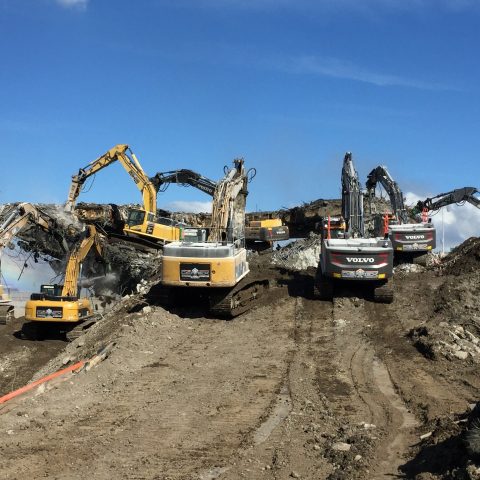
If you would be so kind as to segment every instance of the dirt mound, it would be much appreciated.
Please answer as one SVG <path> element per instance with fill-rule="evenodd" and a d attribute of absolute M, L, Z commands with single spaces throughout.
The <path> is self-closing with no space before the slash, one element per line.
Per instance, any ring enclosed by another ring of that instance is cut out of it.
<path fill-rule="evenodd" d="M 452 250 L 445 258 L 443 262 L 444 272 L 451 275 L 460 275 L 477 271 L 480 267 L 480 237 L 471 237 Z"/>
<path fill-rule="evenodd" d="M 446 276 L 445 280 L 435 293 L 434 302 L 434 313 L 441 313 L 446 317 L 460 323 L 480 322 L 480 299 L 478 295 L 478 287 L 480 280 L 480 271 L 475 271 L 471 273 L 458 276 Z"/>

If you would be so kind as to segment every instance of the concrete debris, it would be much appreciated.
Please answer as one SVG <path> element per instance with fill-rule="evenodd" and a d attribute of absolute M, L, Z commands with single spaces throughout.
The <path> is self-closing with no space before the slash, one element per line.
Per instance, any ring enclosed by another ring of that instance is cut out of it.
<path fill-rule="evenodd" d="M 442 322 L 435 328 L 422 326 L 415 329 L 409 334 L 414 341 L 416 347 L 429 358 L 436 358 L 440 355 L 449 360 L 457 359 L 464 361 L 471 359 L 476 363 L 480 363 L 480 348 L 479 344 L 480 338 L 460 325 L 450 324 L 446 322 Z"/>
<path fill-rule="evenodd" d="M 143 279 L 136 285 L 136 292 L 138 293 L 145 294 L 147 293 L 149 289 L 149 285 L 147 281 Z"/>
<path fill-rule="evenodd" d="M 401 264 L 394 267 L 394 274 L 403 273 L 407 274 L 412 273 L 420 273 L 425 271 L 425 267 L 415 264 L 410 264 L 404 263 L 406 264 Z"/>
<path fill-rule="evenodd" d="M 350 451 L 352 445 L 344 442 L 337 442 L 332 445 L 332 450 L 346 452 Z"/>
<path fill-rule="evenodd" d="M 298 271 L 305 270 L 309 267 L 317 267 L 321 249 L 321 238 L 319 234 L 311 233 L 306 239 L 301 239 L 291 243 L 283 248 L 275 252 L 272 257 L 272 264 L 293 271 Z"/>

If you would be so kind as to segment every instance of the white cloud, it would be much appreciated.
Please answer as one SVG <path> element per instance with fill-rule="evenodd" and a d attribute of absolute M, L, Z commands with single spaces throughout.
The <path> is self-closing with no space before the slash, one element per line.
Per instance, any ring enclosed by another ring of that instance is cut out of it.
<path fill-rule="evenodd" d="M 396 86 L 414 88 L 428 90 L 445 90 L 451 88 L 435 83 L 429 82 L 425 82 L 400 76 L 376 72 L 349 62 L 334 58 L 320 57 L 308 55 L 302 55 L 270 64 L 274 68 L 296 74 L 309 74 L 358 81 L 384 87 L 387 86 Z"/>
<path fill-rule="evenodd" d="M 443 208 L 432 216 L 432 221 L 437 229 L 437 250 L 442 250 L 442 240 L 443 234 L 445 241 L 445 251 L 449 251 L 453 247 L 458 245 L 468 238 L 480 236 L 480 210 L 467 203 L 461 206 L 455 204 Z M 424 200 L 428 195 L 420 196 L 409 191 L 405 196 L 407 205 L 414 205 L 420 200 Z"/>
<path fill-rule="evenodd" d="M 161 208 L 168 210 L 177 212 L 198 213 L 211 213 L 212 203 L 208 201 L 173 201 L 166 204 Z"/>
<path fill-rule="evenodd" d="M 57 4 L 65 8 L 74 8 L 83 10 L 86 9 L 89 0 L 55 0 Z"/>

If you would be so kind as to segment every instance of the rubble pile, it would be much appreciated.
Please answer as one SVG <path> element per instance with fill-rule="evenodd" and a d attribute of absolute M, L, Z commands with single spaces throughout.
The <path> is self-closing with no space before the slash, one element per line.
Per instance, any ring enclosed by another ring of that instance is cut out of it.
<path fill-rule="evenodd" d="M 465 361 L 470 360 L 476 363 L 480 363 L 480 337 L 474 334 L 470 331 L 462 326 L 442 321 L 436 326 L 423 326 L 413 329 L 409 334 L 415 347 L 426 357 L 432 359 L 437 359 L 442 356 L 449 360 L 460 360 Z"/>
<path fill-rule="evenodd" d="M 272 257 L 272 264 L 293 271 L 300 271 L 305 270 L 309 267 L 317 267 L 321 249 L 321 236 L 312 232 L 307 238 L 298 240 L 289 244 L 281 249 L 275 252 Z"/>
<path fill-rule="evenodd" d="M 394 274 L 402 274 L 417 273 L 421 273 L 425 271 L 425 267 L 421 266 L 422 265 L 403 263 L 405 264 L 401 264 L 394 267 Z"/>

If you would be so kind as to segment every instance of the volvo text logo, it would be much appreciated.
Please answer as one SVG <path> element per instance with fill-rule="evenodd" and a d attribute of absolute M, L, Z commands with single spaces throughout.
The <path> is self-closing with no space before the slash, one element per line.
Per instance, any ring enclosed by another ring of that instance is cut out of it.
<path fill-rule="evenodd" d="M 425 238 L 425 236 L 423 235 L 407 235 L 404 237 L 408 240 L 420 240 Z"/>
<path fill-rule="evenodd" d="M 352 263 L 374 263 L 374 258 L 369 258 L 363 257 L 359 258 L 355 257 L 346 257 L 347 262 Z"/>

